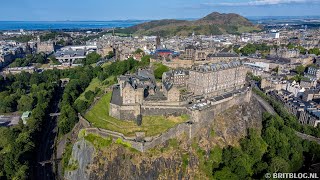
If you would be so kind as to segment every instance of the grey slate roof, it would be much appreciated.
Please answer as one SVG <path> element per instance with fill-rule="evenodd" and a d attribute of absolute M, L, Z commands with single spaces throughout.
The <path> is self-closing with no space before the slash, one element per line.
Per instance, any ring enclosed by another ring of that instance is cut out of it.
<path fill-rule="evenodd" d="M 202 72 L 217 71 L 225 69 L 227 69 L 241 66 L 242 64 L 242 62 L 238 61 L 233 61 L 226 63 L 227 62 L 223 62 L 211 64 L 207 64 L 203 65 L 195 66 L 192 67 L 193 70 Z"/>
<path fill-rule="evenodd" d="M 67 50 L 69 51 L 57 51 L 55 54 L 56 57 L 70 56 L 70 57 L 85 56 L 85 51 L 83 50 L 75 50 L 77 51 L 71 50 Z"/>

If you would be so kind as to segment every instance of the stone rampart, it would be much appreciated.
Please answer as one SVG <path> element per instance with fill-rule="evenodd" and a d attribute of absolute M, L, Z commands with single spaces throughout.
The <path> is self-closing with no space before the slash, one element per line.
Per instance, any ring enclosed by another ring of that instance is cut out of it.
<path fill-rule="evenodd" d="M 112 117 L 123 120 L 135 120 L 138 115 L 147 116 L 174 115 L 179 116 L 187 113 L 187 110 L 185 106 L 176 106 L 154 105 L 141 105 L 141 106 L 137 104 L 135 105 L 124 105 L 120 106 L 115 104 L 110 104 L 110 106 L 109 115 Z"/>
<path fill-rule="evenodd" d="M 143 142 L 137 141 L 137 137 L 127 137 L 120 133 L 112 131 L 102 129 L 94 128 L 86 128 L 87 133 L 93 133 L 98 134 L 103 137 L 111 137 L 115 139 L 121 138 L 125 142 L 131 143 L 131 147 L 139 151 L 144 152 L 171 139 L 175 138 L 185 133 L 189 138 L 193 138 L 197 134 L 201 128 L 206 127 L 214 123 L 214 117 L 219 114 L 235 105 L 238 105 L 250 101 L 251 97 L 251 90 L 248 89 L 247 91 L 238 94 L 234 94 L 232 98 L 223 99 L 214 105 L 204 109 L 200 110 L 193 110 L 185 108 L 171 107 L 169 106 L 165 108 L 154 106 L 153 109 L 149 106 L 141 107 L 142 111 L 141 112 L 142 114 L 155 115 L 159 115 L 156 109 L 160 109 L 159 113 L 164 111 L 173 110 L 171 111 L 177 110 L 190 115 L 190 119 L 189 123 L 183 123 L 176 126 L 163 133 L 156 136 L 150 137 L 145 137 Z M 84 120 L 83 118 L 80 119 Z"/>
<path fill-rule="evenodd" d="M 111 104 L 110 102 L 109 116 L 113 117 L 117 119 L 126 120 L 135 120 L 137 116 L 141 113 L 141 110 L 140 105 L 136 104 L 137 105 L 125 105 L 119 106 L 121 105 Z"/>
<path fill-rule="evenodd" d="M 178 106 L 143 106 L 145 105 L 141 106 L 141 115 L 144 116 L 159 116 L 164 115 L 162 116 L 171 115 L 179 116 L 183 114 L 187 114 L 187 109 L 186 107 Z"/>

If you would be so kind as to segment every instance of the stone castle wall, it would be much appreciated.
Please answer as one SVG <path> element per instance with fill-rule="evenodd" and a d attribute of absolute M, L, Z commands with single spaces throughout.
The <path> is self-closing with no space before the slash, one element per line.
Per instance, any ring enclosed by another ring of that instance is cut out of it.
<path fill-rule="evenodd" d="M 109 114 L 109 116 L 119 119 L 120 119 L 120 112 L 121 106 L 114 104 L 110 103 Z"/>
<path fill-rule="evenodd" d="M 164 115 L 164 116 L 168 115 L 172 115 L 179 116 L 183 114 L 187 114 L 187 110 L 186 107 L 176 106 L 141 106 L 141 115 L 144 116 L 160 116 Z"/>
<path fill-rule="evenodd" d="M 233 97 L 222 100 L 218 103 L 208 108 L 201 110 L 195 110 L 185 109 L 174 107 L 169 107 L 161 109 L 160 107 L 153 107 L 154 109 L 150 107 L 142 107 L 141 114 L 146 114 L 153 113 L 154 115 L 158 115 L 164 111 L 172 110 L 172 112 L 176 110 L 181 111 L 181 113 L 185 113 L 190 115 L 190 121 L 194 123 L 183 123 L 176 126 L 163 133 L 156 136 L 150 137 L 145 137 L 143 142 L 137 141 L 135 137 L 127 137 L 120 133 L 96 128 L 86 128 L 87 132 L 92 133 L 98 134 L 103 137 L 107 137 L 111 136 L 115 139 L 121 138 L 125 142 L 130 143 L 133 148 L 139 151 L 144 152 L 149 149 L 161 144 L 167 141 L 167 140 L 175 138 L 185 133 L 189 138 L 193 138 L 198 133 L 201 128 L 210 126 L 214 121 L 214 117 L 235 105 L 238 105 L 243 103 L 250 102 L 252 94 L 251 90 L 247 91 L 240 94 L 233 95 Z"/>
<path fill-rule="evenodd" d="M 170 115 L 174 115 L 179 116 L 183 114 L 187 114 L 187 108 L 183 106 L 178 105 L 172 106 L 169 105 L 165 106 L 165 104 L 159 103 L 158 105 L 155 103 L 148 105 L 137 105 L 139 104 L 133 105 L 122 105 L 122 106 L 110 103 L 110 107 L 109 114 L 112 117 L 123 120 L 134 120 L 136 119 L 138 115 L 147 116 L 155 116 Z"/>
<path fill-rule="evenodd" d="M 179 116 L 183 114 L 187 114 L 187 110 L 186 107 L 176 106 L 142 106 L 138 105 L 126 106 L 121 106 L 113 104 L 110 104 L 110 108 L 109 115 L 115 118 L 123 120 L 135 120 L 137 116 L 141 113 L 142 116 L 160 116 L 164 115 L 164 116 L 168 115 L 172 115 Z"/>
<path fill-rule="evenodd" d="M 110 105 L 109 116 L 119 119 L 124 120 L 135 120 L 138 115 L 140 114 L 141 110 L 140 105 L 134 105 L 124 106 L 120 106 L 115 104 L 111 104 L 110 102 Z"/>

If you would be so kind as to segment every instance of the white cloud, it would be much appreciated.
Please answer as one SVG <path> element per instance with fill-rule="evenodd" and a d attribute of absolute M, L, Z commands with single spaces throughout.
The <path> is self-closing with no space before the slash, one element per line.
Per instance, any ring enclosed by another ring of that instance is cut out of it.
<path fill-rule="evenodd" d="M 244 2 L 230 2 L 212 3 L 205 3 L 202 5 L 211 6 L 257 6 L 270 5 L 287 4 L 295 3 L 299 4 L 306 3 L 313 3 L 320 2 L 320 0 L 250 0 L 252 1 Z"/>

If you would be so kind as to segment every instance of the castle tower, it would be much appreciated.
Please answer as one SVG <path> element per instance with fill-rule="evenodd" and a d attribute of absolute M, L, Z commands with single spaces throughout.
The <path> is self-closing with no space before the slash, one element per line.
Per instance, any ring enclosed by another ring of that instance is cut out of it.
<path fill-rule="evenodd" d="M 160 36 L 157 36 L 156 39 L 156 49 L 161 49 L 161 40 Z"/>

